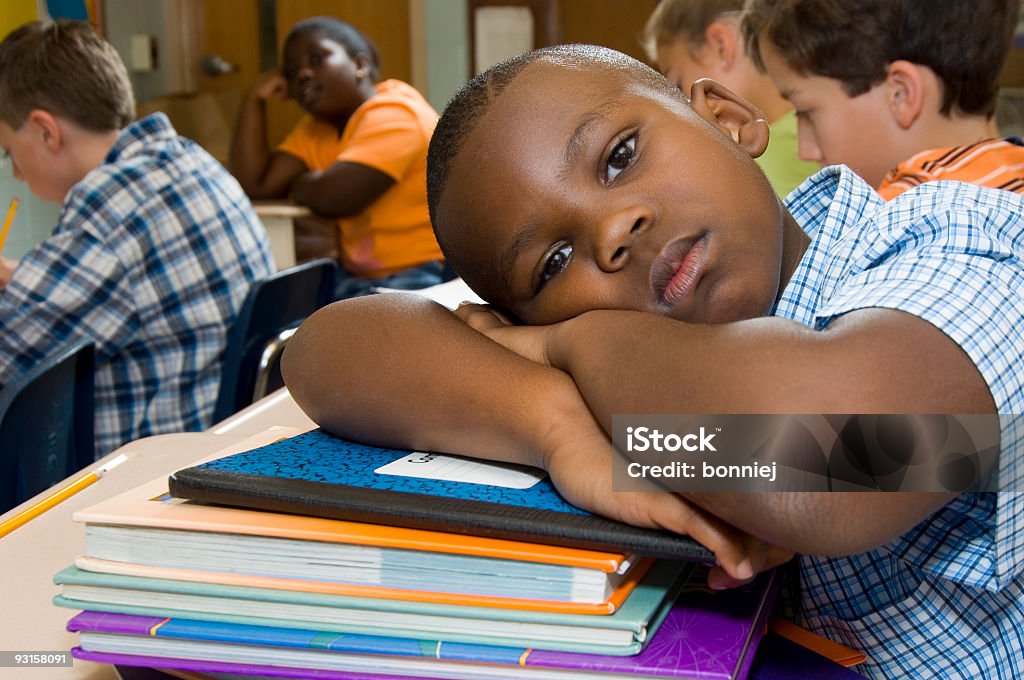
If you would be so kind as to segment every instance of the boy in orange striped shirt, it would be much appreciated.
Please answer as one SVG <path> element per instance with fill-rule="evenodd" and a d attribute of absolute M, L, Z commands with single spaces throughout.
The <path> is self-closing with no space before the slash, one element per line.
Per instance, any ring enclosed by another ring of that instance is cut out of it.
<path fill-rule="evenodd" d="M 1021 0 L 981 0 L 971 3 L 922 0 L 855 0 L 839 3 L 826 0 L 748 0 L 742 26 L 749 53 L 796 109 L 798 120 L 798 151 L 801 157 L 824 165 L 845 164 L 875 187 L 886 201 L 927 180 L 957 180 L 1024 193 L 1024 141 L 1015 137 L 1000 138 L 995 119 L 999 75 L 1010 46 Z"/>

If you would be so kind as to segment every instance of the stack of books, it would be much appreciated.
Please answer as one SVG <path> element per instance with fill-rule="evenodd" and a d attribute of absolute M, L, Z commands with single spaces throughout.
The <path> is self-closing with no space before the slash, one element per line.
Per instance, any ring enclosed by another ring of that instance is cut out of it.
<path fill-rule="evenodd" d="M 687 538 L 631 527 L 590 515 L 565 503 L 540 471 L 441 455 L 370 447 L 312 431 L 269 443 L 267 436 L 241 452 L 204 463 L 133 489 L 75 514 L 86 530 L 86 552 L 54 578 L 62 588 L 54 603 L 79 611 L 67 625 L 80 635 L 75 657 L 101 662 L 216 674 L 353 679 L 531 677 L 545 680 L 636 677 L 738 680 L 746 676 L 776 589 L 771 572 L 736 591 L 711 592 L 706 586 L 707 552 Z"/>

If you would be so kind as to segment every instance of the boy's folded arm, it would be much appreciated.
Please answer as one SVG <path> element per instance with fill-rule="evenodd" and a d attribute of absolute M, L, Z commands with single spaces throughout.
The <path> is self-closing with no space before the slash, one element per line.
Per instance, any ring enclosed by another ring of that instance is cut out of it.
<path fill-rule="evenodd" d="M 570 379 L 564 372 L 523 359 L 465 325 L 446 308 L 416 294 L 390 293 L 341 301 L 323 308 L 308 319 L 290 341 L 282 361 L 282 371 L 292 396 L 315 422 L 333 433 L 379 444 L 442 451 L 544 467 L 543 451 L 558 434 L 556 424 L 592 419 Z"/>
<path fill-rule="evenodd" d="M 659 527 L 690 535 L 712 549 L 731 577 L 746 578 L 738 567 L 745 561 L 759 571 L 774 552 L 675 495 L 664 493 L 611 494 L 610 444 L 566 373 L 522 358 L 466 325 L 447 309 L 415 294 L 391 293 L 342 301 L 324 308 L 308 319 L 290 341 L 281 364 L 287 386 L 298 404 L 318 425 L 333 433 L 381 445 L 441 451 L 482 458 L 527 464 L 548 469 L 561 492 L 572 502 L 595 512 L 642 526 Z"/>
<path fill-rule="evenodd" d="M 943 332 L 917 317 L 895 310 L 867 309 L 844 314 L 821 333 L 780 318 L 763 318 L 716 326 L 689 325 L 651 314 L 614 311 L 592 311 L 558 325 L 548 336 L 547 355 L 552 365 L 569 372 L 594 415 L 607 431 L 614 413 L 897 413 L 995 413 L 995 406 L 986 383 L 967 354 Z M 736 526 L 769 543 L 800 552 L 819 554 L 849 554 L 893 540 L 953 498 L 954 494 L 865 493 L 843 494 L 721 494 L 688 495 L 693 501 Z"/>

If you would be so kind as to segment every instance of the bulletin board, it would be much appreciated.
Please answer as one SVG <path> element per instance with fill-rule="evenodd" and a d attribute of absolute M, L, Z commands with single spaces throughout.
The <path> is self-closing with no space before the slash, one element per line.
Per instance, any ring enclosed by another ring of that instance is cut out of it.
<path fill-rule="evenodd" d="M 469 5 L 470 60 L 471 76 L 506 58 L 527 50 L 561 42 L 558 0 L 470 0 Z"/>

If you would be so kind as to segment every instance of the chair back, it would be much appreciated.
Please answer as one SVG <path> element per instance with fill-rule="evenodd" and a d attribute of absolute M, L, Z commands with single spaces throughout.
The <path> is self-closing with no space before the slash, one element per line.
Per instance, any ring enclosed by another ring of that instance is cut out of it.
<path fill-rule="evenodd" d="M 0 514 L 66 478 L 95 460 L 94 425 L 94 349 L 91 341 L 80 341 L 61 349 L 40 361 L 36 366 L 0 389 Z"/>
<path fill-rule="evenodd" d="M 213 422 L 219 422 L 283 385 L 279 367 L 280 354 L 294 330 L 312 313 L 333 300 L 334 281 L 337 264 L 330 258 L 320 258 L 280 271 L 253 284 L 243 305 L 229 332 L 221 381 Z"/>

